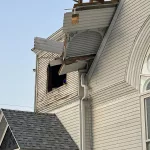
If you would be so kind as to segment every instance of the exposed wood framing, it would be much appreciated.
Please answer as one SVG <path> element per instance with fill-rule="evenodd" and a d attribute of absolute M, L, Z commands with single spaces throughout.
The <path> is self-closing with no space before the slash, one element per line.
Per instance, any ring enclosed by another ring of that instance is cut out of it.
<path fill-rule="evenodd" d="M 52 66 L 61 65 L 63 61 L 62 59 L 58 59 L 50 61 L 50 66 Z"/>
<path fill-rule="evenodd" d="M 92 55 L 82 56 L 75 57 L 71 57 L 67 59 L 64 60 L 66 66 L 67 65 L 74 63 L 78 61 L 83 61 L 84 59 L 84 61 L 92 59 L 95 57 L 95 54 Z"/>

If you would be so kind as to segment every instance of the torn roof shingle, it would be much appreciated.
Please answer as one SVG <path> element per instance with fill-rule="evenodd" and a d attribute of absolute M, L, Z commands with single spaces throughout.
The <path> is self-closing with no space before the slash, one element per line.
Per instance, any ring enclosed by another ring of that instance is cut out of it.
<path fill-rule="evenodd" d="M 20 148 L 23 149 L 43 150 L 78 150 L 78 148 L 74 141 L 73 141 L 71 137 L 59 120 L 55 114 L 47 114 L 30 112 L 18 111 L 2 109 L 2 111 L 14 136 Z"/>

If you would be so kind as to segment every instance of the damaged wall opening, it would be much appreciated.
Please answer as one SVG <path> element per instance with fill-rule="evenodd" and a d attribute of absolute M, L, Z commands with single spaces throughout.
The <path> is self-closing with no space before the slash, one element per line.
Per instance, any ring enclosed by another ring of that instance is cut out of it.
<path fill-rule="evenodd" d="M 66 74 L 62 75 L 59 75 L 58 73 L 61 66 L 61 65 L 52 66 L 48 65 L 47 70 L 47 92 L 49 92 L 53 90 L 55 88 L 57 88 L 65 84 L 66 84 Z"/>

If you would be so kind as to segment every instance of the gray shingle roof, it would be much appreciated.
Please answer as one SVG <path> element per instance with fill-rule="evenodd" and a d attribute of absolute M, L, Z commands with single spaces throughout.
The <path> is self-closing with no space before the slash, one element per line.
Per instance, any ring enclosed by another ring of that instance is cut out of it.
<path fill-rule="evenodd" d="M 2 111 L 10 127 L 17 142 L 21 149 L 43 150 L 78 150 L 78 148 L 74 141 L 73 141 L 71 137 L 59 120 L 55 114 L 41 114 L 30 112 L 18 111 L 2 109 Z"/>

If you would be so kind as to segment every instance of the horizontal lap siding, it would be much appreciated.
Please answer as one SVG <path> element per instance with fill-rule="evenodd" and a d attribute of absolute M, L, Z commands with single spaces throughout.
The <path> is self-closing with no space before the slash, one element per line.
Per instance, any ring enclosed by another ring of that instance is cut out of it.
<path fill-rule="evenodd" d="M 61 111 L 57 113 L 56 114 L 64 126 L 71 136 L 74 141 L 75 141 L 79 148 L 80 146 L 80 124 L 79 105 L 72 107 L 63 111 Z"/>
<path fill-rule="evenodd" d="M 72 25 L 71 18 L 72 20 L 72 11 L 70 14 L 70 12 L 65 14 L 64 17 L 64 22 L 63 29 L 65 33 L 70 32 L 76 31 L 79 30 L 92 29 L 97 28 L 101 28 L 109 26 L 109 24 L 114 14 L 116 7 L 111 7 L 109 8 L 94 9 L 90 10 L 78 11 L 76 12 L 79 13 L 79 23 L 75 25 Z"/>
<path fill-rule="evenodd" d="M 112 86 L 109 86 L 109 88 L 104 88 L 106 89 L 100 90 L 95 92 L 95 90 L 94 92 L 92 88 L 90 91 L 90 98 L 92 101 L 92 107 L 96 107 L 100 106 L 104 104 L 108 104 L 115 101 L 118 97 L 119 98 L 123 96 L 125 96 L 132 93 L 136 91 L 136 90 L 126 83 L 125 82 L 122 82 L 118 83 Z"/>
<path fill-rule="evenodd" d="M 115 150 L 119 150 L 136 149 L 141 150 L 141 128 L 140 107 L 140 102 L 139 95 L 135 93 L 131 94 L 129 94 L 125 96 L 115 99 L 109 103 L 104 103 L 100 105 L 93 107 L 92 111 L 93 117 L 93 146 L 94 150 L 100 150 L 98 149 L 105 150 L 110 150 L 108 149 Z M 103 99 L 99 97 L 94 98 L 95 101 L 99 101 L 96 99 Z"/>
<path fill-rule="evenodd" d="M 52 109 L 52 110 L 63 105 L 62 102 L 62 101 L 64 102 L 69 101 L 70 98 L 70 104 L 72 99 L 72 97 L 77 96 L 78 78 L 78 72 L 74 72 L 70 73 L 67 74 L 67 84 L 62 86 L 57 89 L 55 89 L 52 91 L 48 93 L 47 92 L 47 86 L 46 88 L 47 82 L 47 67 L 49 63 L 50 59 L 47 55 L 48 58 L 42 58 L 44 57 L 39 58 L 39 62 L 38 67 L 39 70 L 38 75 L 38 82 L 37 87 L 38 85 L 37 105 L 37 110 L 48 109 Z M 54 106 L 53 108 L 51 107 Z"/>
<path fill-rule="evenodd" d="M 43 108 L 40 112 L 45 113 L 55 113 L 61 122 L 72 138 L 78 146 L 79 148 L 80 146 L 80 123 L 79 106 L 79 100 L 76 96 L 76 98 L 74 98 L 76 102 L 71 104 L 73 104 L 73 106 L 67 105 L 67 104 L 63 107 L 56 109 L 53 111 L 52 111 L 48 108 L 44 110 Z"/>
<path fill-rule="evenodd" d="M 47 67 L 50 61 L 55 60 L 53 59 L 59 56 L 59 55 L 53 53 L 41 52 L 38 56 L 38 61 L 37 80 L 37 94 L 36 107 L 38 112 L 45 113 L 56 113 L 56 114 L 70 135 L 77 145 L 80 146 L 80 130 L 79 111 L 79 103 L 78 103 L 74 105 L 74 102 L 75 103 L 79 101 L 78 94 L 78 72 L 74 72 L 70 73 L 67 74 L 67 84 L 60 87 L 51 91 L 52 92 L 47 93 L 47 86 L 46 88 L 47 82 Z M 64 35 L 61 29 L 55 36 L 55 34 L 48 38 L 58 41 L 63 41 L 63 40 Z M 69 106 L 73 104 L 73 105 L 74 106 Z"/>
<path fill-rule="evenodd" d="M 90 87 L 92 87 L 94 91 L 98 91 L 98 89 L 102 89 L 113 84 L 115 84 L 124 80 L 126 69 L 128 62 L 128 61 L 132 47 L 133 44 L 137 34 L 144 22 L 150 13 L 150 1 L 140 0 L 134 1 L 126 0 L 121 11 L 114 27 L 103 52 L 102 53 L 98 63 L 94 72 L 92 78 L 90 82 Z"/>
<path fill-rule="evenodd" d="M 77 100 L 78 86 L 78 72 L 74 72 L 70 73 L 67 74 L 67 84 L 60 87 L 51 91 L 52 92 L 47 93 L 47 86 L 46 88 L 47 82 L 47 67 L 50 61 L 54 60 L 54 59 L 60 55 L 48 52 L 41 52 L 38 56 L 38 61 L 37 80 L 37 93 L 36 98 L 37 96 L 36 105 L 37 111 L 50 111 L 58 108 L 73 102 Z M 62 28 L 59 30 L 48 38 L 48 39 L 52 40 L 59 41 L 63 42 L 65 34 L 64 36 L 64 34 Z"/>
<path fill-rule="evenodd" d="M 96 150 L 142 150 L 141 131 L 140 103 L 140 98 L 135 88 L 130 85 L 125 81 L 126 69 L 132 48 L 137 35 L 144 22 L 150 14 L 150 1 L 140 0 L 133 1 L 131 0 L 126 0 L 117 19 L 116 23 L 108 40 L 97 65 L 90 82 L 90 97 L 92 104 L 92 123 L 93 149 Z"/>

